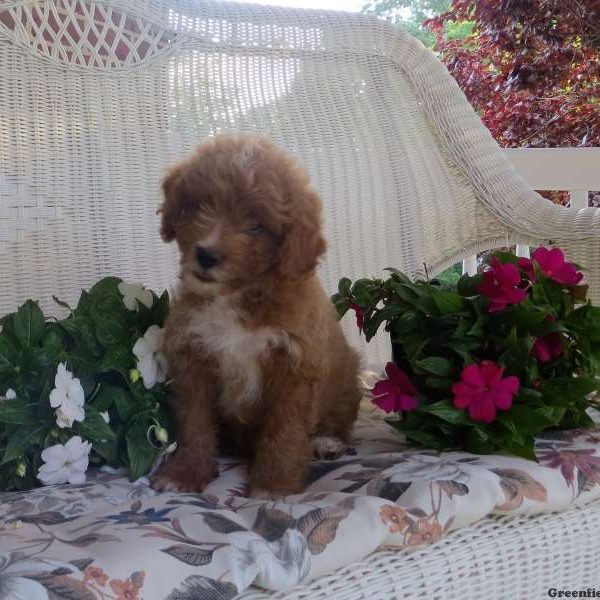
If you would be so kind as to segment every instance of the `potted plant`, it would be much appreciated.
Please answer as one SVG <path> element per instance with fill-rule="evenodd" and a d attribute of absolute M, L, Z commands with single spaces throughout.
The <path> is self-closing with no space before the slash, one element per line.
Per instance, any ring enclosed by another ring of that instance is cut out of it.
<path fill-rule="evenodd" d="M 393 361 L 386 366 L 386 378 L 376 384 L 372 391 L 374 404 L 397 416 L 389 421 L 411 441 L 437 449 L 463 449 L 479 454 L 502 452 L 533 458 L 535 435 L 545 429 L 584 427 L 593 424 L 587 410 L 598 405 L 595 394 L 599 383 L 596 377 L 600 359 L 600 310 L 589 303 L 579 266 L 566 261 L 561 249 L 540 247 L 529 260 L 502 252 L 489 255 L 483 273 L 473 276 L 462 276 L 456 285 L 445 285 L 438 281 L 412 281 L 396 269 L 388 269 L 388 279 L 342 279 L 333 301 L 341 317 L 349 310 L 355 310 L 358 326 L 368 342 L 383 325 L 391 338 Z"/>
<path fill-rule="evenodd" d="M 169 308 L 169 296 L 166 291 L 159 296 L 139 285 L 129 284 L 115 277 L 107 277 L 82 293 L 75 308 L 54 299 L 69 312 L 64 319 L 46 318 L 36 301 L 28 300 L 15 312 L 0 318 L 0 491 L 8 489 L 28 489 L 38 484 L 83 483 L 89 464 L 124 469 L 133 481 L 146 474 L 161 457 L 175 448 L 168 435 L 169 419 L 167 404 L 167 367 L 162 350 L 163 325 Z"/>

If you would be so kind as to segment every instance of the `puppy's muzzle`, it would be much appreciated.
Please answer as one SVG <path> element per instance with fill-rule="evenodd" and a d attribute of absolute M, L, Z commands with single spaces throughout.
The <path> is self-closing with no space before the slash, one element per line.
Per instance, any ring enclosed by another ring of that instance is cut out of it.
<path fill-rule="evenodd" d="M 204 247 L 198 247 L 196 250 L 196 259 L 198 263 L 202 268 L 207 270 L 219 264 L 220 258 L 217 252 L 208 248 Z"/>

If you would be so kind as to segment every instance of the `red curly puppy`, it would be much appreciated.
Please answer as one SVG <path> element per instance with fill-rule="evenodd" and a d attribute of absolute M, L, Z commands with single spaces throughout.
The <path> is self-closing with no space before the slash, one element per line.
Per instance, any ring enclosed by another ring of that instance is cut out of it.
<path fill-rule="evenodd" d="M 321 235 L 321 203 L 306 174 L 289 155 L 264 139 L 238 136 L 219 136 L 201 146 L 193 155 L 170 171 L 163 183 L 162 236 L 166 241 L 177 240 L 181 255 L 181 286 L 167 319 L 165 342 L 173 379 L 178 450 L 151 479 L 154 488 L 198 493 L 214 478 L 218 445 L 251 458 L 250 479 L 252 493 L 278 495 L 302 491 L 304 473 L 313 451 L 320 455 L 341 451 L 357 415 L 360 394 L 357 376 L 359 360 L 344 338 L 331 304 L 314 272 L 326 245 Z"/>

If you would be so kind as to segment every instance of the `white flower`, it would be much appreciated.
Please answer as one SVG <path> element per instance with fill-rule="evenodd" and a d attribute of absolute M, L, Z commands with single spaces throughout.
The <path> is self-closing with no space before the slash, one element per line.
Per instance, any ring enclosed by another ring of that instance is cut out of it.
<path fill-rule="evenodd" d="M 151 325 L 142 337 L 137 340 L 133 348 L 133 352 L 138 361 L 136 366 L 141 375 L 144 385 L 147 389 L 151 389 L 157 382 L 164 382 L 166 378 L 167 368 L 167 363 L 166 358 L 161 350 L 163 344 L 164 330 L 155 325 Z"/>
<path fill-rule="evenodd" d="M 50 404 L 53 408 L 57 408 L 56 415 L 56 419 L 57 425 L 61 428 L 72 427 L 74 421 L 83 421 L 85 416 L 84 406 L 85 395 L 79 379 L 74 377 L 66 368 L 65 363 L 59 363 L 55 379 L 55 387 L 50 394 Z"/>
<path fill-rule="evenodd" d="M 16 392 L 11 388 L 9 388 L 5 393 L 4 397 L 8 400 L 12 400 L 17 398 Z"/>
<path fill-rule="evenodd" d="M 109 421 L 110 423 L 110 419 L 108 411 L 104 411 L 99 413 L 100 415 L 108 425 Z"/>
<path fill-rule="evenodd" d="M 86 471 L 88 467 L 91 444 L 82 440 L 81 436 L 74 436 L 67 441 L 66 444 L 57 444 L 47 448 L 41 452 L 41 457 L 44 463 L 40 468 L 38 472 L 38 479 L 45 485 L 52 485 L 65 483 L 78 484 L 85 482 L 86 478 Z"/>
<path fill-rule="evenodd" d="M 147 290 L 139 284 L 130 284 L 122 282 L 117 285 L 119 291 L 123 296 L 123 302 L 127 309 L 135 311 L 139 310 L 139 303 L 144 304 L 147 308 L 151 308 L 153 304 L 153 296 L 150 290 Z"/>

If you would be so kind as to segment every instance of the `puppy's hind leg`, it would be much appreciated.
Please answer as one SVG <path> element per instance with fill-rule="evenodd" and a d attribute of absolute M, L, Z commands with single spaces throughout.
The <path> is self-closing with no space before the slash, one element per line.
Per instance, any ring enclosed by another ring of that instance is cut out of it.
<path fill-rule="evenodd" d="M 311 441 L 314 457 L 323 460 L 332 460 L 337 458 L 345 452 L 348 447 L 351 432 L 358 415 L 359 406 L 362 395 L 358 381 L 358 368 L 359 362 L 356 353 L 345 346 L 345 351 L 333 370 L 327 383 L 322 391 L 320 416 L 316 431 Z"/>

